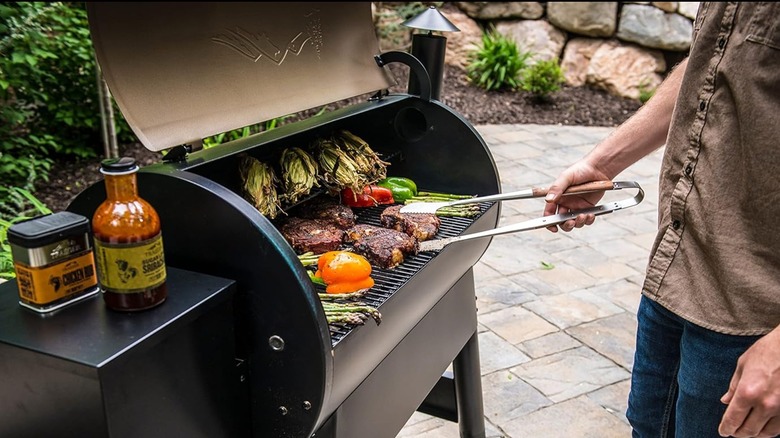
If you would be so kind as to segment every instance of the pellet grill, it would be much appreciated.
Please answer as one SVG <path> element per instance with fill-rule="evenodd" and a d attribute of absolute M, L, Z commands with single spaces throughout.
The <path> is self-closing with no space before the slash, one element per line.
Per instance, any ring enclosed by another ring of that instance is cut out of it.
<path fill-rule="evenodd" d="M 189 324 L 201 327 L 171 341 L 181 357 L 151 352 L 144 362 L 150 372 L 132 379 L 138 393 L 120 392 L 110 404 L 107 391 L 96 412 L 80 412 L 88 418 L 100 418 L 94 426 L 76 421 L 48 425 L 41 409 L 8 401 L 3 411 L 17 420 L 0 427 L 13 436 L 31 436 L 56 429 L 62 436 L 395 437 L 416 410 L 458 422 L 462 437 L 484 437 L 484 428 L 473 267 L 488 247 L 490 239 L 476 239 L 406 258 L 399 267 L 373 270 L 376 283 L 365 299 L 382 313 L 382 322 L 329 328 L 317 292 L 296 255 L 275 225 L 241 196 L 237 161 L 241 153 L 269 161 L 287 147 L 306 144 L 343 128 L 361 137 L 389 163 L 388 174 L 411 177 L 421 188 L 432 191 L 486 195 L 501 192 L 496 166 L 484 141 L 468 121 L 432 96 L 426 69 L 416 58 L 402 52 L 380 53 L 373 28 L 370 3 L 87 3 L 93 41 L 103 74 L 123 114 L 146 147 L 156 151 L 169 149 L 164 162 L 141 168 L 137 176 L 140 195 L 154 206 L 161 218 L 166 261 L 171 271 L 171 294 L 188 295 L 187 288 L 209 283 L 196 275 L 225 279 L 235 285 L 224 289 L 227 298 L 203 308 Z M 358 103 L 215 147 L 199 150 L 200 138 L 360 95 L 372 96 Z M 496 228 L 500 204 L 485 203 L 476 218 L 443 218 L 439 238 Z M 416 94 L 386 92 L 392 84 L 386 65 L 396 62 L 405 63 L 419 81 Z M 67 209 L 90 217 L 105 196 L 102 180 L 78 195 Z M 160 308 L 132 316 L 109 314 L 94 324 L 130 324 L 175 304 L 164 303 Z M 106 312 L 99 304 L 79 304 L 29 324 L 48 324 L 94 307 Z M 358 210 L 358 222 L 378 225 L 381 206 Z M 123 378 L 122 372 L 95 376 L 101 388 Z M 104 332 L 80 333 L 85 344 Z M 44 380 L 51 369 L 46 367 L 36 377 Z"/>

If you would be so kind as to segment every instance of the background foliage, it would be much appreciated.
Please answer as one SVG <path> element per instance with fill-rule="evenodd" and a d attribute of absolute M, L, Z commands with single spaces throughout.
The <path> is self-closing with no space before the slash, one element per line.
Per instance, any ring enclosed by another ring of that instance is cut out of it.
<path fill-rule="evenodd" d="M 18 2 L 0 4 L 0 178 L 8 185 L 31 189 L 36 179 L 46 180 L 51 163 L 58 158 L 73 159 L 96 157 L 102 149 L 102 141 L 96 67 L 84 3 L 56 2 Z M 134 136 L 117 110 L 117 134 L 123 141 L 132 141 Z"/>
<path fill-rule="evenodd" d="M 532 54 L 526 51 L 521 51 L 513 39 L 507 37 L 491 27 L 483 35 L 480 47 L 471 54 L 471 61 L 467 68 L 468 77 L 474 85 L 489 90 L 518 89 L 520 74 L 527 67 Z"/>
<path fill-rule="evenodd" d="M 492 27 L 483 34 L 480 46 L 471 53 L 470 63 L 467 67 L 468 78 L 473 84 L 489 91 L 494 90 L 512 90 L 529 92 L 536 100 L 544 101 L 549 98 L 551 94 L 558 90 L 565 81 L 558 59 L 534 61 L 535 52 L 522 50 L 512 38 L 502 34 Z"/>

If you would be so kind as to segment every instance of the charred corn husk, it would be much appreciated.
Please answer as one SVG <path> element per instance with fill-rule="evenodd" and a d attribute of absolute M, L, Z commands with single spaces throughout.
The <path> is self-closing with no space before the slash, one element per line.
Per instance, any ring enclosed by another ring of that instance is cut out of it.
<path fill-rule="evenodd" d="M 383 161 L 380 157 L 363 139 L 347 130 L 339 130 L 336 135 L 337 142 L 343 149 L 347 153 L 353 158 L 359 170 L 365 177 L 368 184 L 372 184 L 386 177 L 388 162 Z"/>
<path fill-rule="evenodd" d="M 276 187 L 278 180 L 272 167 L 248 155 L 243 155 L 240 159 L 239 170 L 243 186 L 242 186 L 244 193 L 247 198 L 258 210 L 262 214 L 271 219 L 276 217 L 281 208 L 278 198 Z"/>
<path fill-rule="evenodd" d="M 324 186 L 334 192 L 338 192 L 345 188 L 350 188 L 357 193 L 362 191 L 363 187 L 368 183 L 367 179 L 353 159 L 350 155 L 340 148 L 338 144 L 331 139 L 319 139 L 315 144 L 316 156 L 321 171 L 319 175 L 320 180 Z"/>
<path fill-rule="evenodd" d="M 281 181 L 283 192 L 280 197 L 282 201 L 292 204 L 297 202 L 300 198 L 307 195 L 311 192 L 312 188 L 320 185 L 317 181 L 318 165 L 312 156 L 299 147 L 292 147 L 284 150 L 280 159 L 281 177 Z"/>

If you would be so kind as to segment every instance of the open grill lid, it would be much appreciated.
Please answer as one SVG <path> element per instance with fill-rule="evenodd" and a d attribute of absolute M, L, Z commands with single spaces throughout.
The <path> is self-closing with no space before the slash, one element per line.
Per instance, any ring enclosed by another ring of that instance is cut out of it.
<path fill-rule="evenodd" d="M 388 74 L 373 60 L 379 50 L 371 15 L 370 2 L 318 3 L 207 2 L 185 3 L 145 2 L 87 2 L 90 30 L 98 62 L 111 92 L 129 125 L 147 149 L 158 151 L 184 144 L 195 144 L 210 136 L 341 100 L 387 88 L 392 84 Z"/>

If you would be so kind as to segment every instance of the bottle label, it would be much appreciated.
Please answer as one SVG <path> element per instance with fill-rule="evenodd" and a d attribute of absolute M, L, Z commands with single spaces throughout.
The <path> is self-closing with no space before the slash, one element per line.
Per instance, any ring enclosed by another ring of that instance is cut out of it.
<path fill-rule="evenodd" d="M 97 280 L 94 270 L 94 261 L 92 249 L 73 254 L 70 258 L 46 266 L 38 267 L 31 267 L 19 262 L 14 263 L 20 299 L 28 303 L 36 305 L 43 305 L 77 295 L 85 291 L 96 290 Z"/>
<path fill-rule="evenodd" d="M 95 252 L 100 284 L 106 290 L 118 293 L 134 293 L 143 292 L 163 284 L 166 279 L 166 271 L 161 233 L 153 238 L 139 242 L 115 244 L 105 242 L 95 239 Z"/>

